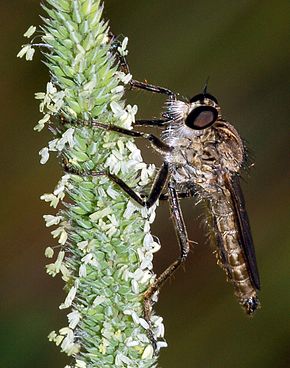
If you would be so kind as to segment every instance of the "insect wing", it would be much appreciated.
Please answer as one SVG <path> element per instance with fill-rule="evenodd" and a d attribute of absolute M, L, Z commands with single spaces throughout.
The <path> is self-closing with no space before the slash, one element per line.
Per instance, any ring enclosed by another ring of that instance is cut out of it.
<path fill-rule="evenodd" d="M 237 222 L 239 232 L 240 242 L 246 261 L 249 274 L 254 287 L 258 290 L 260 289 L 260 282 L 259 275 L 253 242 L 249 221 L 245 206 L 245 202 L 244 197 L 242 192 L 238 175 L 234 175 L 229 179 L 227 176 L 226 185 L 227 189 L 230 191 L 234 207 L 236 220 Z"/>

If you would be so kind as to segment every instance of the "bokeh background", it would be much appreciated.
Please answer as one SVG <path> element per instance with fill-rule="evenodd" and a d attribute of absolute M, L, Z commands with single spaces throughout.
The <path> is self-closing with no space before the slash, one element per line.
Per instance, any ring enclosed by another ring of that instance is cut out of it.
<path fill-rule="evenodd" d="M 262 283 L 261 299 L 263 307 L 252 320 L 246 317 L 233 296 L 232 288 L 225 280 L 224 273 L 218 268 L 199 221 L 200 210 L 189 199 L 182 202 L 190 238 L 199 243 L 193 250 L 185 267 L 163 289 L 156 310 L 164 317 L 169 348 L 163 350 L 160 359 L 160 367 L 207 368 L 233 367 L 280 368 L 290 367 L 289 341 L 290 337 L 289 248 L 289 192 L 288 188 L 289 116 L 289 1 L 245 0 L 234 1 L 218 0 L 117 1 L 105 0 L 105 17 L 110 19 L 113 32 L 129 36 L 129 60 L 134 78 L 165 86 L 187 97 L 200 92 L 207 77 L 210 76 L 209 89 L 219 100 L 226 118 L 236 126 L 253 153 L 255 165 L 243 185 L 255 243 Z M 43 224 L 42 215 L 50 210 L 38 199 L 42 193 L 51 191 L 60 175 L 60 170 L 54 158 L 44 167 L 39 164 L 38 151 L 47 143 L 49 133 L 35 134 L 32 129 L 40 116 L 37 102 L 33 99 L 34 92 L 44 90 L 48 77 L 47 72 L 38 55 L 31 64 L 15 58 L 20 46 L 24 41 L 22 35 L 29 25 L 41 23 L 38 15 L 41 11 L 38 0 L 0 1 L 1 31 L 0 75 L 1 81 L 1 223 L 1 240 L 0 275 L 1 285 L 0 316 L 0 368 L 63 367 L 68 360 L 55 346 L 47 341 L 47 333 L 66 324 L 65 316 L 57 308 L 64 298 L 62 281 L 47 276 L 44 271 L 45 260 L 43 254 L 45 247 L 51 244 L 50 234 Z M 161 238 L 162 248 L 155 258 L 155 270 L 160 273 L 178 254 L 174 232 L 170 224 L 167 203 L 160 205 L 153 231 Z M 128 93 L 128 103 L 139 103 L 139 118 L 158 117 L 165 98 L 142 92 Z M 143 144 L 145 161 L 158 163 L 158 157 Z"/>

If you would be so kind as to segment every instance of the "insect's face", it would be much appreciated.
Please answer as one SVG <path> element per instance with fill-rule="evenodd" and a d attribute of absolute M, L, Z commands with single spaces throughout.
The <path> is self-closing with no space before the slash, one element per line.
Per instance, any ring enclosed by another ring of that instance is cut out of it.
<path fill-rule="evenodd" d="M 209 127 L 217 120 L 219 113 L 219 108 L 218 103 L 215 97 L 209 94 L 205 93 L 203 94 L 199 94 L 190 99 L 190 109 L 188 114 L 185 120 L 185 124 L 190 128 L 197 130 L 201 130 Z"/>

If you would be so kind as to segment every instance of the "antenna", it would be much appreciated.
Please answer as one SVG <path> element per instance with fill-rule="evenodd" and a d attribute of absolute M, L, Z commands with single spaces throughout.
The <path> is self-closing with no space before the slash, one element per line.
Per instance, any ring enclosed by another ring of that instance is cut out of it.
<path fill-rule="evenodd" d="M 205 84 L 203 90 L 203 94 L 204 96 L 207 92 L 207 90 L 209 79 L 211 77 L 208 76 L 205 82 Z"/>

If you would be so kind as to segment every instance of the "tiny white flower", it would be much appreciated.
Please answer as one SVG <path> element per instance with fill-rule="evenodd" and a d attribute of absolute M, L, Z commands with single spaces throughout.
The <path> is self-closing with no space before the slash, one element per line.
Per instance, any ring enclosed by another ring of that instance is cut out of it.
<path fill-rule="evenodd" d="M 66 282 L 70 280 L 71 278 L 71 272 L 62 262 L 60 269 L 61 274 L 62 272 L 62 279 Z"/>
<path fill-rule="evenodd" d="M 59 139 L 55 138 L 57 139 L 54 139 L 48 142 L 48 147 L 49 151 L 57 151 L 57 146 Z"/>
<path fill-rule="evenodd" d="M 125 344 L 129 347 L 134 347 L 139 345 L 139 342 L 137 341 L 131 341 L 129 342 L 128 342 Z"/>
<path fill-rule="evenodd" d="M 64 257 L 65 253 L 64 251 L 60 251 L 58 255 L 57 260 L 56 259 L 55 263 L 52 263 L 46 266 L 46 272 L 53 277 L 58 273 L 60 272 L 60 270 Z"/>
<path fill-rule="evenodd" d="M 52 258 L 54 254 L 54 250 L 50 247 L 47 247 L 45 250 L 45 257 L 50 258 Z"/>
<path fill-rule="evenodd" d="M 72 342 L 72 339 L 70 335 L 67 335 L 63 340 L 62 344 L 61 345 L 61 349 L 69 356 L 77 354 L 80 350 L 80 345 Z"/>
<path fill-rule="evenodd" d="M 56 147 L 58 151 L 62 151 L 65 146 L 66 143 L 68 143 L 71 148 L 73 147 L 74 143 L 74 136 L 73 138 L 74 132 L 74 128 L 69 128 L 63 133 L 61 138 L 58 141 L 56 145 Z"/>
<path fill-rule="evenodd" d="M 60 334 L 65 336 L 66 335 L 70 333 L 70 331 L 73 332 L 69 327 L 64 327 L 60 329 L 59 332 Z"/>
<path fill-rule="evenodd" d="M 110 226 L 110 227 L 106 232 L 107 236 L 111 238 L 117 231 L 117 228 L 114 226 Z"/>
<path fill-rule="evenodd" d="M 119 195 L 120 194 L 111 187 L 109 187 L 107 191 L 107 193 L 112 199 L 116 199 Z"/>
<path fill-rule="evenodd" d="M 154 253 L 158 252 L 160 250 L 161 246 L 162 245 L 158 242 L 154 242 L 153 241 L 152 246 L 151 252 Z"/>
<path fill-rule="evenodd" d="M 153 236 L 149 233 L 147 233 L 144 237 L 143 241 L 143 245 L 146 249 L 150 249 L 151 247 L 151 245 L 154 241 Z"/>
<path fill-rule="evenodd" d="M 57 259 L 55 263 L 57 269 L 60 270 L 60 267 L 63 261 L 65 254 L 65 252 L 64 251 L 60 251 L 58 255 Z"/>
<path fill-rule="evenodd" d="M 94 299 L 93 303 L 93 307 L 97 306 L 98 305 L 102 304 L 107 301 L 107 298 L 104 296 L 98 296 Z"/>
<path fill-rule="evenodd" d="M 137 105 L 132 105 L 134 106 L 128 105 L 126 109 L 127 109 L 128 115 L 133 123 L 135 122 L 135 116 L 137 113 L 138 109 Z"/>
<path fill-rule="evenodd" d="M 152 263 L 153 257 L 152 253 L 147 253 L 146 257 L 145 257 L 141 263 L 140 268 L 143 270 L 147 269 L 151 270 L 153 268 L 153 264 Z"/>
<path fill-rule="evenodd" d="M 126 366 L 127 365 L 131 364 L 131 359 L 130 359 L 123 354 L 124 353 L 118 352 L 116 355 L 115 361 L 115 365 L 118 366 L 122 366 L 123 368 L 125 362 Z"/>
<path fill-rule="evenodd" d="M 150 326 L 149 325 L 147 321 L 145 319 L 141 318 L 139 320 L 140 325 L 145 329 L 148 330 Z"/>
<path fill-rule="evenodd" d="M 57 196 L 64 193 L 65 189 L 65 185 L 58 185 L 53 192 L 53 194 Z"/>
<path fill-rule="evenodd" d="M 138 336 L 138 339 L 140 342 L 145 344 L 150 342 L 148 337 L 146 333 L 138 333 L 137 338 Z"/>
<path fill-rule="evenodd" d="M 45 96 L 45 93 L 43 92 L 37 92 L 34 94 L 34 98 L 37 99 L 43 100 Z"/>
<path fill-rule="evenodd" d="M 18 58 L 22 58 L 25 55 L 27 61 L 31 61 L 35 50 L 30 44 L 26 45 L 23 45 L 22 48 L 17 55 Z"/>
<path fill-rule="evenodd" d="M 113 113 L 116 118 L 120 118 L 125 112 L 123 108 L 120 104 L 121 103 L 115 102 L 117 101 L 112 101 L 110 104 L 111 109 Z"/>
<path fill-rule="evenodd" d="M 48 120 L 49 122 L 50 116 L 49 114 L 45 114 L 43 118 L 39 120 L 37 124 L 34 128 L 34 130 L 35 130 L 39 132 L 44 128 L 46 122 L 47 124 Z"/>
<path fill-rule="evenodd" d="M 63 218 L 62 216 L 47 215 L 43 215 L 43 217 L 46 223 L 46 227 L 49 227 L 53 225 L 58 225 Z"/>
<path fill-rule="evenodd" d="M 116 72 L 115 73 L 116 76 L 122 83 L 127 84 L 128 84 L 132 78 L 132 75 L 128 73 L 128 74 L 123 73 L 125 72 L 118 71 Z"/>
<path fill-rule="evenodd" d="M 157 341 L 156 346 L 157 351 L 158 351 L 162 348 L 164 348 L 168 346 L 168 344 L 164 341 Z"/>
<path fill-rule="evenodd" d="M 42 148 L 39 152 L 39 154 L 41 157 L 40 163 L 43 164 L 44 164 L 48 161 L 49 157 L 49 149 L 46 147 Z"/>
<path fill-rule="evenodd" d="M 124 87 L 121 85 L 120 85 L 116 87 L 111 90 L 111 93 L 116 94 L 122 94 L 124 91 Z"/>
<path fill-rule="evenodd" d="M 126 56 L 128 54 L 128 50 L 126 50 L 128 42 L 128 37 L 125 37 L 123 41 L 122 40 L 122 45 L 117 49 L 121 56 Z"/>
<path fill-rule="evenodd" d="M 59 307 L 59 309 L 65 309 L 70 307 L 71 306 L 74 299 L 76 295 L 77 289 L 76 285 L 75 287 L 74 285 L 70 290 L 64 302 Z"/>
<path fill-rule="evenodd" d="M 139 267 L 132 275 L 133 278 L 138 281 L 142 278 L 143 274 L 143 269 L 142 271 Z"/>
<path fill-rule="evenodd" d="M 135 145 L 135 149 L 130 156 L 131 159 L 136 162 L 141 162 L 142 160 L 141 152 Z"/>
<path fill-rule="evenodd" d="M 136 294 L 140 293 L 139 292 L 139 286 L 137 281 L 133 279 L 131 282 L 131 285 L 132 291 Z"/>
<path fill-rule="evenodd" d="M 161 323 L 159 324 L 158 324 L 154 330 L 156 337 L 161 337 L 163 338 L 164 337 L 165 327 L 164 329 L 164 325 L 165 324 Z"/>
<path fill-rule="evenodd" d="M 135 212 L 139 209 L 138 208 L 133 201 L 129 201 L 123 214 L 123 217 L 126 219 L 130 219 L 134 212 Z"/>
<path fill-rule="evenodd" d="M 65 229 L 62 229 L 62 231 L 58 241 L 59 244 L 64 245 L 66 243 L 68 236 L 67 231 L 66 233 Z"/>
<path fill-rule="evenodd" d="M 30 38 L 35 32 L 36 31 L 36 27 L 31 25 L 24 34 L 24 37 Z"/>
<path fill-rule="evenodd" d="M 90 264 L 92 260 L 93 258 L 94 260 L 94 255 L 92 253 L 88 253 L 88 254 L 84 256 L 81 260 L 83 262 L 85 263 L 83 264 Z"/>
<path fill-rule="evenodd" d="M 86 277 L 87 275 L 87 271 L 86 266 L 87 265 L 83 264 L 79 267 L 79 277 Z"/>
<path fill-rule="evenodd" d="M 154 353 L 154 349 L 153 349 L 152 345 L 147 345 L 142 354 L 141 359 L 152 359 Z"/>
<path fill-rule="evenodd" d="M 153 212 L 149 213 L 149 217 L 148 219 L 149 223 L 153 223 L 155 219 L 156 215 L 155 208 L 156 210 L 156 203 L 153 207 L 152 205 L 152 211 Z"/>
<path fill-rule="evenodd" d="M 81 316 L 81 314 L 76 310 L 73 311 L 67 315 L 69 323 L 69 328 L 74 329 L 75 329 L 75 328 L 78 324 L 80 320 Z"/>
<path fill-rule="evenodd" d="M 59 202 L 59 198 L 57 197 L 53 194 L 43 194 L 40 198 L 40 199 L 45 201 L 46 202 L 50 202 L 50 206 L 54 208 L 56 208 Z"/>
<path fill-rule="evenodd" d="M 79 242 L 78 241 L 77 246 L 80 250 L 85 251 L 86 247 L 87 247 L 89 242 L 86 240 L 84 241 Z"/>
<path fill-rule="evenodd" d="M 46 88 L 47 95 L 48 94 L 55 94 L 57 92 L 57 88 L 54 86 L 52 82 L 48 82 Z"/>
<path fill-rule="evenodd" d="M 49 341 L 54 341 L 57 336 L 56 332 L 55 331 L 51 331 L 48 336 Z"/>
<path fill-rule="evenodd" d="M 150 230 L 150 225 L 149 221 L 145 221 L 144 228 L 144 233 L 148 233 Z"/>
<path fill-rule="evenodd" d="M 29 61 L 33 60 L 33 56 L 35 52 L 35 49 L 32 47 L 30 47 L 27 51 L 26 56 L 26 60 Z"/>
<path fill-rule="evenodd" d="M 134 311 L 132 311 L 131 316 L 133 320 L 136 324 L 139 324 L 139 318 L 136 312 Z"/>
<path fill-rule="evenodd" d="M 148 181 L 148 177 L 147 168 L 145 168 L 141 170 L 141 176 L 140 174 L 141 179 L 141 183 L 142 181 L 145 185 Z"/>
<path fill-rule="evenodd" d="M 144 284 L 148 282 L 152 277 L 152 275 L 149 270 L 145 270 L 143 273 L 142 280 L 141 278 L 139 282 L 142 284 Z M 151 269 L 153 268 L 153 264 L 150 268 Z"/>
<path fill-rule="evenodd" d="M 64 336 L 58 335 L 55 340 L 56 347 L 57 346 L 59 346 L 63 340 L 64 338 Z"/>
<path fill-rule="evenodd" d="M 93 213 L 89 216 L 90 219 L 95 222 L 102 218 L 103 218 L 107 216 L 112 213 L 112 208 L 107 207 L 102 210 L 97 211 Z"/>

